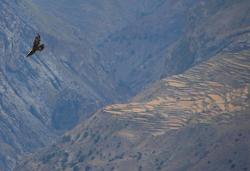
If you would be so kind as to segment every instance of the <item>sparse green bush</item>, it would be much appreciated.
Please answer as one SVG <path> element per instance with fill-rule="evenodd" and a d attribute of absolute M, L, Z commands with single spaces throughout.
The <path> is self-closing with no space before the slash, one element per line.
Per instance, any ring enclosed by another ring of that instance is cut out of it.
<path fill-rule="evenodd" d="M 90 166 L 86 166 L 85 169 L 85 171 L 91 171 L 91 167 Z"/>
<path fill-rule="evenodd" d="M 66 143 L 71 141 L 71 136 L 69 135 L 64 135 L 62 138 L 62 143 Z"/>
<path fill-rule="evenodd" d="M 83 136 L 83 138 L 84 138 L 88 137 L 89 133 L 87 132 L 85 132 Z"/>
<path fill-rule="evenodd" d="M 80 135 L 79 132 L 75 138 L 75 141 L 79 139 L 80 137 Z"/>
<path fill-rule="evenodd" d="M 93 153 L 91 149 L 88 153 L 88 157 L 90 157 L 92 154 Z"/>
<path fill-rule="evenodd" d="M 121 142 L 119 142 L 116 147 L 117 149 L 120 148 L 121 144 Z"/>
<path fill-rule="evenodd" d="M 142 156 L 142 153 L 141 152 L 137 152 L 137 156 L 136 160 L 138 161 L 141 160 Z"/>
<path fill-rule="evenodd" d="M 64 152 L 62 162 L 61 160 L 62 166 L 62 167 L 66 167 L 66 162 L 67 164 L 69 154 L 66 152 Z"/>
<path fill-rule="evenodd" d="M 80 162 L 84 162 L 84 161 L 86 157 L 85 155 L 82 155 L 80 156 L 78 161 Z"/>
<path fill-rule="evenodd" d="M 77 165 L 73 167 L 73 171 L 80 171 L 79 165 L 78 167 Z"/>
<path fill-rule="evenodd" d="M 162 168 L 163 163 L 164 165 L 164 161 L 160 160 L 157 158 L 155 160 L 156 170 L 161 170 Z"/>
<path fill-rule="evenodd" d="M 235 164 L 232 164 L 230 168 L 233 169 L 235 168 Z"/>
<path fill-rule="evenodd" d="M 45 164 L 49 162 L 55 155 L 55 153 L 51 153 L 47 155 L 42 157 L 42 163 Z"/>
<path fill-rule="evenodd" d="M 100 135 L 96 135 L 98 136 L 94 139 L 94 142 L 95 144 L 99 142 L 100 138 Z"/>

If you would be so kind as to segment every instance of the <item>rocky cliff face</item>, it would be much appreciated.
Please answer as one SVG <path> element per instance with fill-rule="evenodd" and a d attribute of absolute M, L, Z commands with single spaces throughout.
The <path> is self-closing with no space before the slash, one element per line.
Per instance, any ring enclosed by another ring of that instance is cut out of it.
<path fill-rule="evenodd" d="M 96 51 L 90 48 L 87 43 L 77 43 L 78 39 L 68 39 L 68 37 L 61 37 L 52 33 L 49 26 L 40 28 L 35 19 L 39 20 L 42 16 L 48 23 L 53 22 L 54 18 L 50 19 L 35 9 L 39 7 L 29 1 L 1 1 L 0 8 L 0 44 L 1 48 L 0 59 L 0 118 L 0 168 L 9 170 L 14 167 L 16 160 L 20 154 L 32 151 L 46 144 L 57 137 L 57 135 L 72 128 L 82 119 L 89 117 L 91 113 L 106 104 L 123 99 L 115 90 L 113 83 L 99 63 L 99 58 Z M 30 58 L 25 57 L 32 46 L 33 39 L 36 32 L 39 32 L 42 36 L 42 40 L 46 46 L 44 51 Z M 30 15 L 29 10 L 39 13 L 39 17 Z M 66 34 L 71 31 L 66 29 Z"/>
<path fill-rule="evenodd" d="M 248 38 L 243 38 L 248 35 L 250 22 L 249 19 L 249 2 L 245 1 L 208 1 L 210 2 L 202 1 L 178 0 L 180 1 L 163 1 L 153 10 L 141 13 L 141 18 L 133 22 L 119 31 L 110 35 L 98 45 L 99 49 L 106 58 L 110 59 L 103 62 L 104 66 L 108 66 L 108 70 L 117 84 L 123 85 L 129 89 L 132 94 L 137 92 L 146 85 L 162 78 L 175 74 L 181 73 L 187 69 L 204 60 L 208 59 L 221 51 L 227 47 L 231 50 L 239 50 L 243 48 L 249 47 Z M 108 50 L 113 47 L 113 51 Z"/>
<path fill-rule="evenodd" d="M 250 46 L 242 40 L 249 31 L 249 4 L 247 0 L 236 1 L 212 1 L 208 2 L 204 1 L 182 0 L 173 1 L 167 0 L 158 0 L 152 1 L 146 0 L 125 2 L 120 0 L 105 2 L 98 0 L 90 1 L 59 2 L 33 1 L 39 5 L 41 11 L 48 11 L 48 16 L 54 17 L 53 22 L 49 23 L 45 20 L 40 23 L 41 27 L 48 26 L 54 26 L 49 30 L 53 35 L 57 35 L 62 38 L 66 35 L 70 35 L 66 39 L 78 40 L 91 45 L 98 53 L 101 65 L 112 79 L 120 93 L 134 95 L 148 84 L 170 75 L 181 73 L 190 67 L 205 60 L 218 53 L 226 47 L 232 50 L 238 50 Z M 40 18 L 41 12 L 36 12 L 36 16 Z M 34 11 L 30 11 L 33 15 Z M 243 43 L 245 47 L 241 47 Z M 236 40 L 241 39 L 241 42 Z M 84 43 L 84 46 L 89 46 Z"/>
<path fill-rule="evenodd" d="M 250 98 L 249 94 L 250 86 L 250 50 L 245 50 L 247 51 L 222 53 L 182 74 L 161 80 L 136 96 L 132 102 L 127 104 L 119 104 L 108 106 L 95 114 L 89 119 L 81 124 L 73 130 L 64 135 L 61 140 L 49 148 L 43 150 L 29 158 L 18 167 L 17 170 L 110 170 L 209 170 L 228 170 L 232 169 L 241 170 L 248 170 L 250 166 L 248 160 L 249 151 L 250 129 L 249 124 Z"/>
<path fill-rule="evenodd" d="M 12 1 L 2 0 L 0 6 L 0 44 L 1 48 L 0 57 L 0 150 L 0 169 L 11 170 L 15 165 L 20 154 L 28 153 L 47 144 L 56 138 L 60 134 L 75 127 L 79 121 L 90 117 L 94 111 L 107 104 L 125 101 L 130 97 L 136 94 L 148 84 L 171 75 L 183 72 L 187 69 L 221 52 L 238 52 L 249 47 L 249 4 L 247 0 L 233 1 L 213 1 L 207 2 L 203 1 L 183 0 L 174 1 L 170 0 L 134 0 L 129 2 L 122 0 L 105 2 L 100 0 L 88 1 L 46 1 L 30 0 Z M 46 50 L 29 59 L 25 57 L 32 44 L 33 37 L 37 31 L 42 35 L 42 40 L 46 45 Z M 161 123 L 157 132 L 152 134 L 160 134 Z M 115 106 L 105 108 L 112 111 Z M 140 94 L 136 99 L 141 102 Z M 170 104 L 176 102 L 165 100 Z M 151 97 L 155 93 L 149 93 Z M 146 95 L 145 99 L 150 99 Z M 188 98 L 189 94 L 184 97 Z"/>

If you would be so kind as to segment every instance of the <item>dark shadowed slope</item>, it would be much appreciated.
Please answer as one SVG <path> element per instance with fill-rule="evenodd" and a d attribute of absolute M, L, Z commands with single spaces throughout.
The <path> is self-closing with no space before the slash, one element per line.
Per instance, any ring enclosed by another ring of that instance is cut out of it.
<path fill-rule="evenodd" d="M 188 170 L 228 170 L 232 169 L 239 170 L 247 170 L 250 168 L 249 163 L 250 119 L 249 115 L 250 107 L 249 95 L 250 87 L 250 50 L 235 53 L 229 52 L 220 54 L 205 62 L 187 71 L 183 74 L 177 75 L 160 81 L 154 84 L 149 88 L 139 94 L 131 103 L 111 105 L 98 112 L 85 122 L 82 123 L 73 130 L 64 135 L 60 141 L 32 156 L 19 165 L 18 170 L 39 170 L 43 171 L 52 170 L 78 170 L 91 169 L 96 171 L 103 170 L 117 170 L 121 171 L 129 170 L 133 171 L 140 170 L 150 171 L 155 170 L 171 171 Z"/>
<path fill-rule="evenodd" d="M 14 167 L 16 160 L 20 154 L 27 153 L 47 144 L 56 138 L 58 134 L 71 129 L 77 125 L 79 120 L 83 120 L 92 115 L 94 111 L 107 104 L 125 101 L 131 96 L 136 94 L 146 85 L 158 80 L 163 77 L 182 72 L 200 62 L 223 51 L 236 52 L 249 47 L 249 0 L 209 1 L 210 2 L 187 0 L 132 0 L 128 1 L 120 0 L 112 0 L 108 1 L 98 0 L 84 1 L 76 0 L 71 2 L 64 0 L 56 1 L 42 0 L 16 0 L 10 1 L 2 0 L 0 6 L 0 93 L 0 167 L 9 170 Z M 30 49 L 34 36 L 38 31 L 41 35 L 46 47 L 45 52 L 36 54 L 33 58 L 28 60 L 24 57 Z"/>
<path fill-rule="evenodd" d="M 58 133 L 61 133 L 72 128 L 82 119 L 89 117 L 90 114 L 102 106 L 109 103 L 126 99 L 126 96 L 122 97 L 117 94 L 112 83 L 107 74 L 99 63 L 99 58 L 96 51 L 89 47 L 88 43 L 84 42 L 78 43 L 77 38 L 73 44 L 72 39 L 58 39 L 58 35 L 54 35 L 35 24 L 34 19 L 24 11 L 29 9 L 22 2 L 8 1 L 2 0 L 0 6 L 0 89 L 0 169 L 8 170 L 14 167 L 16 160 L 20 154 L 32 151 L 46 144 L 57 137 Z M 38 53 L 29 59 L 25 57 L 32 45 L 34 35 L 38 32 L 41 34 L 43 41 L 46 45 L 46 49 L 42 53 Z M 35 11 L 39 7 L 34 4 L 31 9 Z M 54 19 L 45 18 L 47 22 L 53 22 Z M 44 17 L 44 12 L 40 13 L 40 17 Z M 49 24 L 46 29 L 50 29 Z"/>

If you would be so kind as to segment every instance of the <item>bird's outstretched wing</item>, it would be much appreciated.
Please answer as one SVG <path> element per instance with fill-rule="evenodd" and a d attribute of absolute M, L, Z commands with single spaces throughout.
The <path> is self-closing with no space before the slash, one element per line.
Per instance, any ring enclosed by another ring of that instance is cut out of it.
<path fill-rule="evenodd" d="M 32 49 L 27 56 L 28 57 L 34 54 L 36 52 Z"/>

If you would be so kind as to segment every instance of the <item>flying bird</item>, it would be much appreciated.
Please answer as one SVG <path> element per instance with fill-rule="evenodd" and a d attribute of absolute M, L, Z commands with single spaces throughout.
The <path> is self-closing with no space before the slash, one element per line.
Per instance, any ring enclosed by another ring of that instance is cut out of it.
<path fill-rule="evenodd" d="M 40 41 L 41 39 L 39 34 L 37 34 L 34 40 L 33 44 L 33 48 L 32 49 L 27 56 L 28 57 L 32 55 L 37 51 L 42 51 L 44 48 L 44 44 L 40 44 Z"/>

